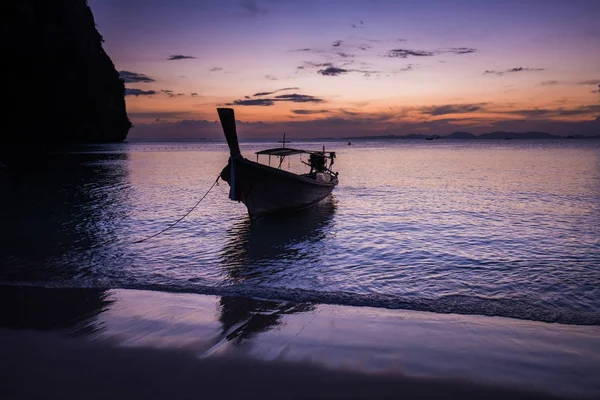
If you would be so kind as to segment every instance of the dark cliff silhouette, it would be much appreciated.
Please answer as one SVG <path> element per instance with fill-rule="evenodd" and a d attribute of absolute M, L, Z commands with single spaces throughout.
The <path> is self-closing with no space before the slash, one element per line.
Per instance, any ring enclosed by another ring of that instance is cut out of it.
<path fill-rule="evenodd" d="M 0 145 L 6 148 L 8 144 L 19 144 L 81 142 L 115 142 L 125 140 L 132 125 L 127 116 L 124 97 L 125 87 L 113 63 L 102 47 L 103 38 L 96 28 L 92 12 L 85 0 L 6 0 L 1 7 L 3 28 L 0 32 L 2 52 L 7 58 L 4 63 L 4 90 L 9 98 L 2 107 L 5 125 L 0 134 Z"/>

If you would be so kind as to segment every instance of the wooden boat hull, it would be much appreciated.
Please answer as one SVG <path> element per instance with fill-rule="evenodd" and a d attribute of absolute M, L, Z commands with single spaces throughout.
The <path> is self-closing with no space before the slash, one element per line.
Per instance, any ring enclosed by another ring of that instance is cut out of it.
<path fill-rule="evenodd" d="M 230 193 L 231 199 L 240 201 L 245 204 L 251 217 L 261 216 L 267 214 L 297 210 L 308 207 L 317 203 L 329 196 L 332 191 L 338 183 L 337 177 L 332 176 L 331 182 L 319 182 L 313 178 L 302 175 L 298 175 L 239 157 L 235 159 L 230 159 L 230 164 L 221 172 L 221 178 L 231 184 L 232 179 L 235 180 L 234 188 L 236 193 Z M 232 162 L 234 173 L 231 172 Z"/>
<path fill-rule="evenodd" d="M 250 217 L 256 217 L 268 214 L 297 210 L 316 204 L 327 197 L 338 183 L 337 173 L 333 173 L 327 166 L 325 152 L 309 152 L 302 150 L 283 148 L 264 150 L 255 154 L 265 154 L 278 156 L 281 160 L 292 154 L 306 153 L 310 154 L 309 162 L 311 167 L 311 174 L 299 175 L 245 159 L 241 154 L 238 141 L 234 112 L 231 108 L 219 108 L 217 109 L 230 152 L 229 163 L 221 173 L 221 178 L 229 183 L 230 189 L 229 199 L 236 201 L 242 201 L 246 206 Z M 336 153 L 330 152 L 331 166 Z"/>

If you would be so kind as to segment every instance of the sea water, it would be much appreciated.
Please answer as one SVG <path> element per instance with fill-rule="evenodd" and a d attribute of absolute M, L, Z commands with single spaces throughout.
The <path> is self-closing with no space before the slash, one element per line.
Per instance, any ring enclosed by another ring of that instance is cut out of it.
<path fill-rule="evenodd" d="M 491 315 L 570 324 L 600 325 L 600 140 L 456 140 L 442 139 L 431 141 L 411 140 L 367 141 L 311 141 L 288 144 L 296 147 L 337 152 L 334 169 L 339 171 L 339 184 L 330 197 L 315 207 L 288 215 L 250 221 L 244 204 L 228 200 L 229 185 L 221 181 L 186 218 L 160 235 L 137 243 L 165 229 L 187 213 L 209 189 L 229 159 L 225 142 L 129 142 L 118 144 L 78 146 L 53 153 L 42 167 L 0 170 L 0 284 L 23 286 L 127 288 L 237 296 L 314 303 L 340 304 L 449 313 Z M 279 145 L 274 142 L 241 143 L 242 155 L 255 161 L 254 151 Z M 301 156 L 294 156 L 280 167 L 297 172 L 303 169 Z"/>

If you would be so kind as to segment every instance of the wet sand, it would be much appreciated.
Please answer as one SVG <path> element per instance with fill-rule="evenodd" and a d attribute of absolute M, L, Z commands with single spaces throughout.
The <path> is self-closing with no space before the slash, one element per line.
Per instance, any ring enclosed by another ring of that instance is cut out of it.
<path fill-rule="evenodd" d="M 128 290 L 56 289 L 4 286 L 0 290 L 0 391 L 2 399 L 55 398 L 258 398 L 357 399 L 418 398 L 600 398 L 600 327 L 552 324 L 503 318 L 294 303 L 236 297 L 225 297 Z"/>
<path fill-rule="evenodd" d="M 418 378 L 409 378 L 396 374 L 370 374 L 344 370 L 330 370 L 304 363 L 267 362 L 243 358 L 199 359 L 188 352 L 140 348 L 115 348 L 104 343 L 62 338 L 48 333 L 7 331 L 3 329 L 0 333 L 2 344 L 0 351 L 0 374 L 3 378 L 0 387 L 3 399 L 181 399 L 191 398 L 212 399 L 382 399 L 409 398 L 439 398 L 534 399 L 557 398 L 546 394 L 475 384 L 467 381 Z"/>

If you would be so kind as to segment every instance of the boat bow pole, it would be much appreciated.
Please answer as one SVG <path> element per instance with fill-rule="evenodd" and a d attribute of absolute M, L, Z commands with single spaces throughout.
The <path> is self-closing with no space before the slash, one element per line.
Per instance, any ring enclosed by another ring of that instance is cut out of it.
<path fill-rule="evenodd" d="M 234 110 L 230 108 L 217 108 L 218 113 L 227 143 L 230 150 L 229 164 L 230 170 L 230 192 L 229 196 L 231 200 L 240 201 L 237 195 L 235 164 L 236 159 L 241 158 L 241 154 L 238 141 L 235 121 Z"/>

